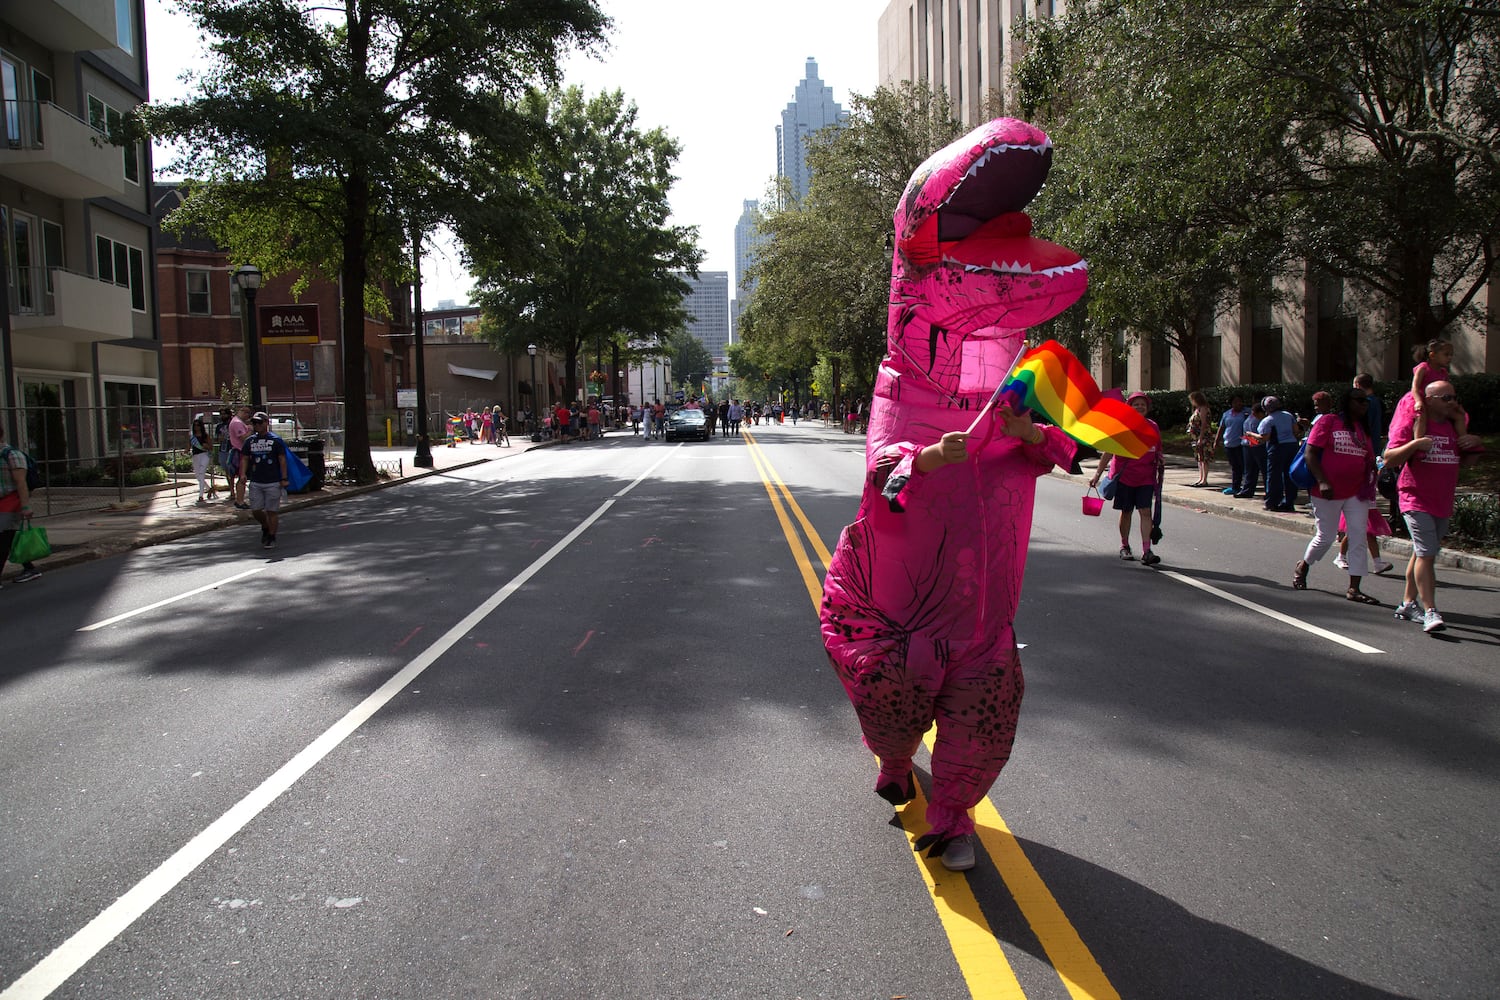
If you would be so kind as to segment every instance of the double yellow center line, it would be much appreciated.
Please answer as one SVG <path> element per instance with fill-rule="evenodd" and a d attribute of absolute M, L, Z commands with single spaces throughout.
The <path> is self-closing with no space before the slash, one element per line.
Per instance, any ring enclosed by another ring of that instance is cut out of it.
<path fill-rule="evenodd" d="M 1051 965 L 1074 1000 L 1118 1000 L 1118 995 L 988 797 L 974 809 L 978 838 L 1047 955 Z M 940 862 L 912 853 L 973 998 L 1023 998 L 1025 994 L 965 876 L 942 869 Z M 752 433 L 745 433 L 744 439 L 817 614 L 821 606 L 822 584 L 808 551 L 810 545 L 826 573 L 832 556 Z M 906 819 L 925 815 L 925 800 L 919 785 L 917 798 L 901 810 L 910 840 L 919 834 Z M 933 734 L 930 730 L 925 740 L 931 753 Z"/>

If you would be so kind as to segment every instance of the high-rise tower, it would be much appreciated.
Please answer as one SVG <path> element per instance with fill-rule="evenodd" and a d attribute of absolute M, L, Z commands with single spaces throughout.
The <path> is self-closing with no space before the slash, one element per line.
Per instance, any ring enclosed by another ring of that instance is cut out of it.
<path fill-rule="evenodd" d="M 777 173 L 788 180 L 792 199 L 799 201 L 807 196 L 809 180 L 805 154 L 807 138 L 825 127 L 844 124 L 848 114 L 833 98 L 832 89 L 819 80 L 816 60 L 810 56 L 806 62 L 806 75 L 796 86 L 794 97 L 782 113 L 782 123 L 777 129 Z"/>

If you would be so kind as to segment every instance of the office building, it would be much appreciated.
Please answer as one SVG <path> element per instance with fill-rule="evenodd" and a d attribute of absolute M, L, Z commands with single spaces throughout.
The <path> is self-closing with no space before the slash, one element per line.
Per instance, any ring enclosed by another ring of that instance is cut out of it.
<path fill-rule="evenodd" d="M 796 86 L 793 99 L 782 112 L 781 123 L 777 129 L 777 175 L 787 182 L 792 200 L 799 201 L 806 197 L 810 179 L 806 162 L 806 144 L 808 139 L 823 128 L 842 125 L 847 120 L 847 113 L 833 98 L 833 91 L 818 78 L 816 60 L 808 57 L 805 76 Z"/>
<path fill-rule="evenodd" d="M 729 317 L 729 273 L 725 271 L 702 271 L 696 279 L 684 273 L 677 274 L 692 288 L 684 301 L 684 307 L 687 312 L 687 331 L 705 347 L 711 356 L 717 359 L 725 357 L 730 340 Z"/>

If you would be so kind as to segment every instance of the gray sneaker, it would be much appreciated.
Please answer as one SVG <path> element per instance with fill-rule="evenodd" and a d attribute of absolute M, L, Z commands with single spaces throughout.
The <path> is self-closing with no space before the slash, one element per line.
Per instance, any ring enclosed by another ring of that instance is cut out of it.
<path fill-rule="evenodd" d="M 945 868 L 951 871 L 964 871 L 972 869 L 976 862 L 972 834 L 957 836 L 949 843 L 941 857 L 941 861 Z"/>
<path fill-rule="evenodd" d="M 1415 622 L 1422 621 L 1424 617 L 1420 605 L 1414 601 L 1408 601 L 1400 604 L 1396 607 L 1393 617 L 1398 620 L 1403 620 Z"/>
<path fill-rule="evenodd" d="M 1428 608 L 1426 612 L 1423 627 L 1425 633 L 1432 633 L 1442 631 L 1446 629 L 1445 623 L 1441 615 L 1436 608 Z"/>

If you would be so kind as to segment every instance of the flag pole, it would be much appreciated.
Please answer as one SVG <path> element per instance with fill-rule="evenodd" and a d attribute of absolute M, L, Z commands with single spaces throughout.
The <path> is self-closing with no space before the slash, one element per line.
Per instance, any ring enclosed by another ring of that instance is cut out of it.
<path fill-rule="evenodd" d="M 980 423 L 1000 398 L 1017 365 L 1028 349 L 1027 341 L 1023 339 L 1017 352 L 994 392 L 965 433 L 972 435 Z"/>

